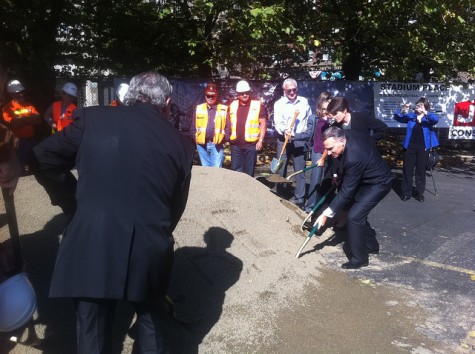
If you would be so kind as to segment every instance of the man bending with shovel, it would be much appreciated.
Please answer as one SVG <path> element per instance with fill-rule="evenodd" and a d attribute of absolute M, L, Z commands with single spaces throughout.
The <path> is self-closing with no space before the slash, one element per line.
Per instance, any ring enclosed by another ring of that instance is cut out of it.
<path fill-rule="evenodd" d="M 317 219 L 314 225 L 324 226 L 327 220 L 340 212 L 346 205 L 350 204 L 348 219 L 348 229 L 349 261 L 340 266 L 345 269 L 357 269 L 368 265 L 369 254 L 379 254 L 379 245 L 376 239 L 376 232 L 370 225 L 367 219 L 370 212 L 390 191 L 392 182 L 391 170 L 380 154 L 366 135 L 354 130 L 343 130 L 337 127 L 330 127 L 323 134 L 323 145 L 331 157 L 339 160 L 339 172 L 343 179 L 340 190 L 329 206 Z"/>

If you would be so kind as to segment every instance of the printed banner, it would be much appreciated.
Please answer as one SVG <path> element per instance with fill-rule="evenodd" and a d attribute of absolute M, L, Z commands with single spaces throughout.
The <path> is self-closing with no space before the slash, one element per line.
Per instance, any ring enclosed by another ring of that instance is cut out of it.
<path fill-rule="evenodd" d="M 431 111 L 435 113 L 439 116 L 439 122 L 436 127 L 439 128 L 449 128 L 449 139 L 475 139 L 475 86 L 447 85 L 443 83 L 409 83 L 387 82 L 374 82 L 374 113 L 375 117 L 382 120 L 390 127 L 401 127 L 406 125 L 397 122 L 393 118 L 394 112 L 404 104 L 409 103 L 415 104 L 419 97 L 425 96 L 431 102 Z"/>

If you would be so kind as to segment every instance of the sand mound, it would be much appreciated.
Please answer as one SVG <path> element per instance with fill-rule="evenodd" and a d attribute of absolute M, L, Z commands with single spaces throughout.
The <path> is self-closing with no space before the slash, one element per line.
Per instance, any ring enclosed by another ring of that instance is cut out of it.
<path fill-rule="evenodd" d="M 186 342 L 185 351 L 191 347 L 199 348 L 200 352 L 224 352 L 242 345 L 264 344 L 270 341 L 275 332 L 275 319 L 277 313 L 302 294 L 306 285 L 317 283 L 318 267 L 324 261 L 319 252 L 307 253 L 304 258 L 296 259 L 295 254 L 307 234 L 300 231 L 300 225 L 306 214 L 287 201 L 276 196 L 269 188 L 250 176 L 225 169 L 194 167 L 188 204 L 185 212 L 174 234 L 176 242 L 175 264 L 170 294 L 177 306 L 177 317 L 190 324 L 175 328 L 176 347 L 180 353 L 180 345 Z M 66 335 L 74 335 L 74 330 L 68 331 L 68 325 L 74 323 L 74 314 L 70 312 L 61 317 L 60 321 L 67 320 L 67 324 L 59 325 L 53 309 L 57 304 L 47 299 L 48 285 L 58 244 L 65 220 L 58 207 L 51 206 L 48 196 L 31 175 L 21 178 L 15 196 L 17 215 L 29 275 L 35 287 L 42 312 L 35 322 L 35 327 L 40 339 L 54 323 Z M 0 230 L 0 241 L 8 240 L 9 234 L 5 219 Z M 123 352 L 128 352 L 131 344 L 130 338 L 126 336 Z M 27 347 L 17 347 L 18 352 Z M 65 306 L 65 312 L 72 310 Z"/>
<path fill-rule="evenodd" d="M 323 260 L 317 252 L 307 254 L 304 258 L 296 259 L 295 254 L 307 234 L 300 232 L 300 224 L 306 215 L 291 204 L 275 195 L 266 186 L 245 174 L 222 169 L 194 166 L 192 184 L 187 208 L 175 233 L 177 246 L 176 261 L 172 293 L 185 317 L 193 316 L 198 320 L 210 321 L 210 332 L 203 342 L 212 346 L 203 348 L 207 352 L 223 352 L 226 347 L 220 347 L 219 337 L 225 338 L 229 349 L 230 342 L 251 344 L 255 340 L 261 343 L 272 336 L 274 315 L 278 310 L 286 306 L 288 300 L 300 296 L 306 284 L 316 283 L 317 267 Z M 219 326 L 211 326 L 215 321 L 219 321 Z"/>

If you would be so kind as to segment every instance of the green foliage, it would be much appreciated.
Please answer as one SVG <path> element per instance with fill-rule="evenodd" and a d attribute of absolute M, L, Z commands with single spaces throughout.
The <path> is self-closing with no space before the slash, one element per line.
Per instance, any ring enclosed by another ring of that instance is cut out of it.
<path fill-rule="evenodd" d="M 29 78 L 38 77 L 42 79 L 58 76 L 92 77 L 106 74 L 128 76 L 150 69 L 158 70 L 169 76 L 190 77 L 208 77 L 218 74 L 217 70 L 225 68 L 233 76 L 252 78 L 268 78 L 281 72 L 293 72 L 303 66 L 309 67 L 318 63 L 309 61 L 309 53 L 313 51 L 317 60 L 324 53 L 330 53 L 333 64 L 343 64 L 347 79 L 356 79 L 360 76 L 372 79 L 375 70 L 382 69 L 385 73 L 384 80 L 414 80 L 418 73 L 423 73 L 425 80 L 450 80 L 461 70 L 475 75 L 475 42 L 471 40 L 475 34 L 475 6 L 473 2 L 441 0 L 294 0 L 232 0 L 197 0 L 193 1 L 177 0 L 144 1 L 140 0 L 47 0 L 13 1 L 2 2 L 0 9 L 3 16 L 0 43 L 0 63 L 13 75 Z M 55 70 L 54 65 L 62 66 Z"/>

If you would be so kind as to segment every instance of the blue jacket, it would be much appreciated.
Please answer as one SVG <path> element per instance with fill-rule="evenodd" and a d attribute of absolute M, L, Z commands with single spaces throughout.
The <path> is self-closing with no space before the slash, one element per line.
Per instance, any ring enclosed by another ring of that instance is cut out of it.
<path fill-rule="evenodd" d="M 423 132 L 425 147 L 427 149 L 433 148 L 439 146 L 439 143 L 436 135 L 432 127 L 438 122 L 439 118 L 437 115 L 431 112 L 429 112 L 422 118 L 421 123 L 423 130 Z M 395 113 L 393 118 L 397 121 L 401 123 L 406 123 L 407 127 L 406 134 L 403 140 L 403 147 L 407 149 L 408 148 L 414 126 L 416 125 L 417 119 L 417 115 L 413 112 L 401 114 L 399 109 Z"/>

